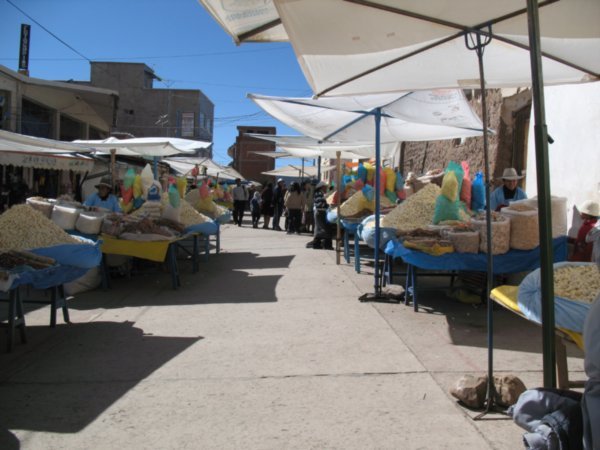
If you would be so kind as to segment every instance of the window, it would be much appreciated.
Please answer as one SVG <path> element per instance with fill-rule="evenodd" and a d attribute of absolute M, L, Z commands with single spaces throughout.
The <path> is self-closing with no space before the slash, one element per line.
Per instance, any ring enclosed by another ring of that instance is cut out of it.
<path fill-rule="evenodd" d="M 181 137 L 194 137 L 194 128 L 195 114 L 192 112 L 186 112 L 181 114 Z"/>

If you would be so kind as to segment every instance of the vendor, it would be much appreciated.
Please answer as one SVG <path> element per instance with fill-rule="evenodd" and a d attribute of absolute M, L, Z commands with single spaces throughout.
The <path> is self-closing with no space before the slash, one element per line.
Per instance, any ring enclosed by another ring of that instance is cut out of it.
<path fill-rule="evenodd" d="M 96 210 L 106 210 L 112 212 L 122 212 L 117 197 L 111 194 L 112 186 L 110 178 L 104 176 L 96 186 L 97 192 L 92 194 L 85 200 L 84 205 Z"/>
<path fill-rule="evenodd" d="M 517 186 L 519 180 L 523 178 L 523 176 L 519 176 L 515 168 L 505 168 L 502 177 L 503 185 L 494 190 L 490 195 L 490 207 L 492 211 L 498 211 L 510 204 L 508 202 L 526 199 L 528 198 L 524 191 Z"/>
<path fill-rule="evenodd" d="M 577 207 L 582 223 L 578 231 L 576 239 L 572 241 L 574 245 L 574 249 L 573 253 L 569 259 L 570 261 L 585 262 L 592 262 L 593 241 L 586 241 L 586 238 L 589 232 L 594 229 L 600 215 L 600 205 L 596 202 L 588 200 Z"/>
<path fill-rule="evenodd" d="M 320 181 L 315 187 L 313 201 L 315 225 L 314 226 L 314 236 L 311 247 L 315 249 L 326 249 L 333 250 L 331 232 L 326 216 L 328 207 L 329 206 L 325 197 L 325 193 L 327 189 L 327 183 Z"/>

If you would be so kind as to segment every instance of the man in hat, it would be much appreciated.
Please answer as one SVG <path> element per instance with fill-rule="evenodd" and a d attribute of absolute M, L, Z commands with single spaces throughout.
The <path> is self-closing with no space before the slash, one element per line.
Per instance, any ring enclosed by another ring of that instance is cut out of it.
<path fill-rule="evenodd" d="M 113 195 L 111 194 L 112 186 L 111 181 L 109 177 L 103 177 L 99 183 L 94 187 L 98 190 L 85 200 L 84 205 L 96 210 L 106 210 L 112 212 L 122 212 L 118 199 Z"/>
<path fill-rule="evenodd" d="M 240 177 L 235 179 L 236 186 L 233 188 L 232 193 L 234 205 L 234 209 L 233 214 L 234 223 L 241 227 L 244 214 L 246 206 L 248 201 L 249 195 L 248 191 L 245 186 L 241 185 L 241 181 Z"/>
<path fill-rule="evenodd" d="M 518 181 L 524 177 L 518 175 L 517 171 L 513 168 L 508 168 L 504 169 L 502 177 L 503 185 L 494 190 L 490 195 L 490 206 L 492 211 L 498 211 L 510 204 L 508 202 L 527 199 L 525 192 L 518 187 Z"/>

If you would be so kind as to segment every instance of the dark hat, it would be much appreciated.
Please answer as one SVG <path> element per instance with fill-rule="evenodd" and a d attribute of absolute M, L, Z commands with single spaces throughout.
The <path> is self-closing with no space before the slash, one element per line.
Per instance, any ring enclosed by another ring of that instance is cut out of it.
<path fill-rule="evenodd" d="M 95 188 L 98 188 L 102 186 L 112 189 L 111 177 L 103 177 L 98 184 L 95 185 Z"/>

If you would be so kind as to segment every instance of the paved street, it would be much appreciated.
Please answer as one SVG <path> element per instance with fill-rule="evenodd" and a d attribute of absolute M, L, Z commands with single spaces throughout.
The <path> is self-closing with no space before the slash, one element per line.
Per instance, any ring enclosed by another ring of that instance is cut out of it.
<path fill-rule="evenodd" d="M 27 313 L 29 344 L 17 344 L 13 353 L 0 355 L 0 448 L 47 449 L 184 449 L 238 448 L 243 449 L 460 449 L 520 449 L 522 430 L 503 416 L 493 415 L 482 421 L 471 420 L 476 413 L 461 408 L 448 393 L 448 387 L 464 373 L 486 373 L 487 363 L 485 308 L 451 301 L 440 290 L 423 294 L 419 313 L 404 304 L 360 303 L 357 297 L 373 288 L 371 266 L 363 263 L 363 273 L 356 275 L 352 264 L 336 265 L 334 251 L 306 249 L 309 237 L 228 225 L 222 228 L 222 253 L 200 263 L 200 272 L 192 275 L 190 262 L 181 262 L 182 288 L 172 291 L 168 272 L 161 271 L 113 280 L 110 291 L 98 290 L 78 295 L 70 303 L 72 324 L 49 328 L 49 310 L 46 306 Z M 495 365 L 499 373 L 515 373 L 531 388 L 541 384 L 541 329 L 501 309 L 496 310 Z M 583 379 L 581 353 L 569 346 L 571 378 Z M 0 348 L 5 349 L 6 337 L 1 332 Z"/>

